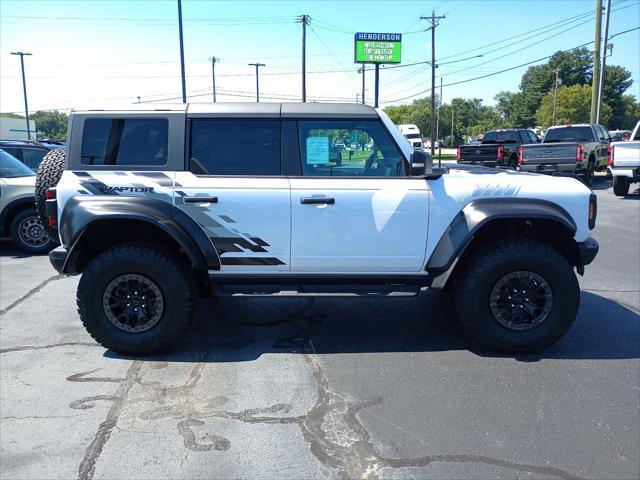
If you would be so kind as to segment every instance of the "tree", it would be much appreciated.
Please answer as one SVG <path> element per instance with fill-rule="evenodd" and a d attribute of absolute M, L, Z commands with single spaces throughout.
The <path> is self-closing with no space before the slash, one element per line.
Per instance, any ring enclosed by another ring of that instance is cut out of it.
<path fill-rule="evenodd" d="M 626 109 L 629 103 L 624 100 L 624 92 L 629 89 L 633 83 L 631 76 L 631 72 L 620 66 L 606 66 L 605 77 L 602 100 L 611 110 L 611 115 L 609 120 L 606 124 L 601 118 L 601 123 L 606 125 L 610 130 L 626 128 L 627 122 L 627 116 Z"/>
<path fill-rule="evenodd" d="M 557 94 L 557 103 L 556 124 L 589 123 L 590 119 L 591 99 L 591 85 L 574 85 L 572 86 L 559 88 Z M 541 104 L 536 114 L 536 118 L 539 125 L 547 128 L 553 124 L 553 92 L 549 92 L 542 100 Z M 610 109 L 607 105 L 603 105 L 602 113 L 603 123 L 606 123 L 611 113 Z"/>
<path fill-rule="evenodd" d="M 521 127 L 533 126 L 536 118 L 536 113 L 544 97 L 553 87 L 555 79 L 554 69 L 560 69 L 559 75 L 562 80 L 562 84 L 566 86 L 580 85 L 590 83 L 593 73 L 591 53 L 585 47 L 566 52 L 560 51 L 555 53 L 545 64 L 529 67 L 521 79 L 520 88 L 522 95 L 521 104 L 519 110 L 519 122 Z"/>
<path fill-rule="evenodd" d="M 62 112 L 56 111 L 38 111 L 31 115 L 30 114 L 30 119 L 34 120 L 36 125 L 36 130 L 43 133 L 46 138 L 54 140 L 65 140 L 67 135 L 68 115 Z"/>

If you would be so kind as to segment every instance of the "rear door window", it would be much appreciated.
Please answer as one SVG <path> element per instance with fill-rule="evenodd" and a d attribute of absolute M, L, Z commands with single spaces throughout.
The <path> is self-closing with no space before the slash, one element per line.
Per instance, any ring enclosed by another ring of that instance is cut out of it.
<path fill-rule="evenodd" d="M 280 175 L 281 171 L 280 160 L 280 121 L 275 119 L 192 119 L 191 124 L 190 157 L 189 168 L 192 173 L 199 175 L 245 176 Z"/>
<path fill-rule="evenodd" d="M 116 166 L 159 166 L 167 164 L 168 136 L 168 120 L 164 118 L 92 118 L 85 120 L 82 141 L 81 163 L 85 165 Z"/>

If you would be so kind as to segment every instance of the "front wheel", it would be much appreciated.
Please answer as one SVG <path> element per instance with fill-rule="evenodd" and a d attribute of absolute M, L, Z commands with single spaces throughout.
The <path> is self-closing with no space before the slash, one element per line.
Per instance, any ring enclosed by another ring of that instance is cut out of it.
<path fill-rule="evenodd" d="M 533 240 L 500 241 L 490 245 L 467 258 L 456 278 L 455 305 L 457 316 L 465 331 L 474 341 L 493 351 L 512 353 L 527 353 L 542 349 L 552 344 L 568 331 L 576 317 L 580 296 L 579 286 L 572 267 L 560 253 L 546 244 Z"/>
<path fill-rule="evenodd" d="M 627 177 L 619 176 L 613 176 L 613 191 L 616 196 L 625 196 L 629 193 L 630 183 Z"/>
<path fill-rule="evenodd" d="M 184 333 L 190 323 L 194 293 L 186 268 L 178 258 L 166 251 L 142 245 L 122 245 L 106 251 L 94 259 L 85 270 L 78 285 L 77 300 L 79 316 L 89 334 L 104 347 L 125 355 L 143 355 L 167 351 Z"/>

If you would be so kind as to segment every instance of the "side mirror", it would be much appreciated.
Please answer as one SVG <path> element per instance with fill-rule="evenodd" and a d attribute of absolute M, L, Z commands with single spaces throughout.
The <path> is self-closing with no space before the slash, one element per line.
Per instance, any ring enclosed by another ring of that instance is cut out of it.
<path fill-rule="evenodd" d="M 433 169 L 432 158 L 430 154 L 422 151 L 413 151 L 410 158 L 410 169 L 409 176 L 419 176 L 430 175 Z"/>

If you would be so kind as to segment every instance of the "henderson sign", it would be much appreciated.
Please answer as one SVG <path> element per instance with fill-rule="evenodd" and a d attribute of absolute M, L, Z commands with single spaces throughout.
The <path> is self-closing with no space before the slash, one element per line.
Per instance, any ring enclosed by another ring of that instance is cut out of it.
<path fill-rule="evenodd" d="M 355 63 L 375 63 L 379 64 L 396 63 L 401 63 L 401 44 L 402 34 L 380 33 L 355 33 Z"/>

